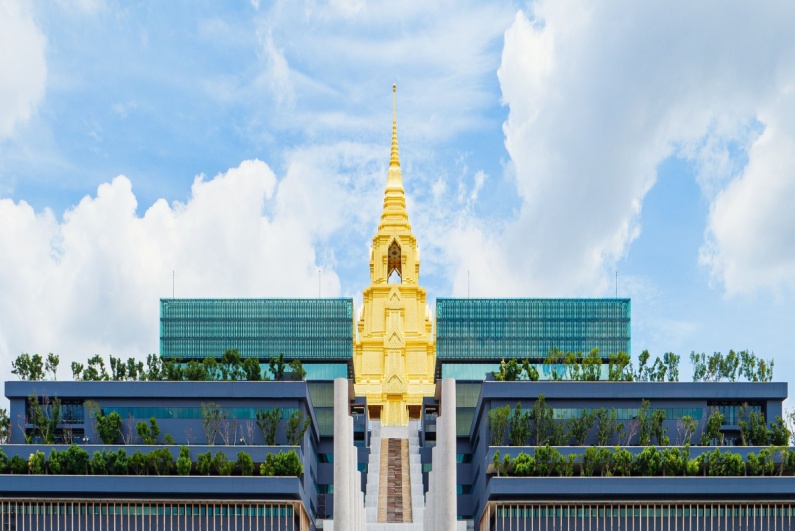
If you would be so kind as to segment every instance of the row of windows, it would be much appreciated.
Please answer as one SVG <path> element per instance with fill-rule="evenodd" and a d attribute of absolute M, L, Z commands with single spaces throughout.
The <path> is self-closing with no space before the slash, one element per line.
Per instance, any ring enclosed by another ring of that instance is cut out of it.
<path fill-rule="evenodd" d="M 495 511 L 497 518 L 544 518 L 548 517 L 557 518 L 627 518 L 681 517 L 685 518 L 698 517 L 795 517 L 795 507 L 791 504 L 767 504 L 664 504 L 642 505 L 582 505 L 578 504 L 545 506 L 514 504 L 498 504 Z"/>
<path fill-rule="evenodd" d="M 156 419 L 203 419 L 202 407 L 102 407 L 103 414 L 107 415 L 112 412 L 116 412 L 124 419 L 130 418 L 139 419 L 147 419 L 153 417 Z M 257 410 L 261 409 L 268 411 L 275 408 L 257 408 L 235 407 L 233 408 L 221 408 L 224 412 L 228 413 L 229 418 L 242 420 L 249 419 L 256 419 Z M 298 409 L 282 407 L 280 410 L 282 419 L 287 419 Z"/>
<path fill-rule="evenodd" d="M 352 321 L 353 311 L 353 299 L 161 299 L 161 318 L 273 318 L 284 319 L 307 318 L 313 319 L 336 318 L 346 318 Z"/>
<path fill-rule="evenodd" d="M 601 355 L 605 357 L 611 353 L 624 352 L 630 354 L 630 341 L 629 337 L 609 338 L 557 338 L 497 339 L 457 339 L 445 338 L 437 334 L 437 359 L 494 359 L 498 360 L 514 358 L 519 359 L 544 359 L 548 356 L 550 351 L 556 348 L 563 352 L 579 352 L 588 353 L 594 348 L 598 348 Z"/>
<path fill-rule="evenodd" d="M 690 417 L 697 420 L 701 419 L 703 414 L 703 409 L 699 408 L 652 408 L 648 413 L 658 410 L 664 411 L 666 420 L 678 420 L 686 416 Z M 553 408 L 554 418 L 559 419 L 571 419 L 581 417 L 584 410 L 590 413 L 596 412 L 600 408 Z M 616 420 L 633 420 L 638 418 L 638 408 L 606 408 L 608 412 L 616 410 Z M 528 403 L 527 408 L 531 407 Z"/>
<path fill-rule="evenodd" d="M 759 404 L 749 404 L 745 405 L 741 404 L 719 404 L 715 406 L 723 416 L 722 424 L 734 426 L 738 425 L 740 420 L 747 418 L 748 411 L 752 411 L 758 413 L 762 413 L 762 406 Z"/>
<path fill-rule="evenodd" d="M 158 503 L 135 503 L 121 502 L 117 503 L 83 502 L 61 502 L 49 503 L 48 502 L 1 502 L 0 507 L 7 519 L 11 515 L 97 515 L 120 516 L 255 516 L 263 517 L 274 516 L 288 517 L 293 515 L 294 509 L 292 505 L 278 504 L 258 504 L 254 505 L 224 504 L 199 504 L 179 502 L 162 504 Z"/>
<path fill-rule="evenodd" d="M 333 320 L 329 319 L 319 320 L 249 320 L 215 319 L 213 320 L 161 320 L 161 337 L 167 338 L 198 337 L 208 337 L 212 338 L 227 337 L 246 337 L 255 338 L 264 337 L 271 338 L 275 337 L 294 338 L 353 338 L 353 325 L 351 320 Z"/>
<path fill-rule="evenodd" d="M 437 338 L 520 338 L 543 338 L 601 337 L 614 338 L 628 337 L 630 333 L 630 323 L 628 319 L 614 320 L 591 320 L 579 319 L 575 320 L 475 320 L 438 322 Z"/>
<path fill-rule="evenodd" d="M 623 318 L 630 319 L 630 299 L 437 299 L 436 308 L 437 322 L 449 319 L 482 319 L 486 318 L 497 319 L 517 318 L 521 319 L 538 318 Z"/>
<path fill-rule="evenodd" d="M 161 338 L 160 347 L 161 357 L 167 358 L 202 359 L 206 357 L 218 357 L 228 349 L 236 349 L 245 357 L 256 357 L 263 359 L 283 353 L 287 359 L 324 359 L 333 358 L 352 359 L 353 343 L 351 339 L 272 339 L 266 338 L 258 339 L 224 338 L 202 339 L 175 339 Z"/>

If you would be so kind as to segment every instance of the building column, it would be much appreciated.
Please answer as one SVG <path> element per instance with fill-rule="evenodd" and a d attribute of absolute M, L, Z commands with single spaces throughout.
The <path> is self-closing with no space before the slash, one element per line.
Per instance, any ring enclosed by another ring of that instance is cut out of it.
<path fill-rule="evenodd" d="M 354 529 L 353 513 L 354 505 L 351 475 L 351 467 L 356 468 L 356 463 L 352 459 L 350 448 L 352 441 L 352 437 L 349 411 L 348 380 L 343 378 L 337 378 L 334 382 L 334 485 L 333 512 L 334 528 L 339 530 Z"/>
<path fill-rule="evenodd" d="M 438 516 L 438 529 L 453 530 L 457 525 L 457 482 L 456 443 L 457 439 L 456 420 L 456 388 L 455 379 L 443 379 L 441 385 L 441 431 L 437 425 L 438 449 L 435 456 L 441 466 L 436 477 L 438 497 L 436 501 L 436 512 Z M 437 470 L 435 462 L 432 470 Z"/>

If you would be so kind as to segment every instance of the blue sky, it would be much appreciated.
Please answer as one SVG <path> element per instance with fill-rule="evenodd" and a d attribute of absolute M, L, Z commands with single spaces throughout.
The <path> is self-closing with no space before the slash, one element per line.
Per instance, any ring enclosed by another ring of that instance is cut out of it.
<path fill-rule="evenodd" d="M 95 354 L 142 357 L 158 350 L 158 298 L 171 296 L 173 270 L 177 297 L 317 296 L 319 272 L 321 296 L 359 296 L 368 279 L 368 246 L 377 226 L 390 148 L 392 82 L 397 83 L 400 151 L 411 221 L 422 250 L 421 281 L 432 298 L 449 296 L 614 297 L 618 270 L 618 295 L 633 298 L 633 355 L 648 347 L 654 357 L 670 350 L 682 356 L 682 374 L 689 375 L 688 353 L 747 349 L 776 362 L 776 379 L 790 380 L 794 367 L 790 337 L 795 321 L 795 109 L 795 6 L 772 3 L 736 6 L 715 3 L 483 2 L 280 2 L 119 2 L 101 0 L 0 1 L 0 309 L 0 372 L 9 379 L 10 361 L 22 351 L 61 354 L 61 378 L 69 378 L 68 363 Z"/>

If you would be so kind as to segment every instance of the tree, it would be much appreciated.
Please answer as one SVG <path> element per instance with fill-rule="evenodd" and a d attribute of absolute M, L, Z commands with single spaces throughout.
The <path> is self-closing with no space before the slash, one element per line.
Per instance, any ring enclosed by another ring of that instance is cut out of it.
<path fill-rule="evenodd" d="M 555 434 L 555 429 L 554 412 L 551 406 L 547 405 L 544 394 L 539 394 L 530 412 L 530 417 L 532 424 L 529 435 L 535 442 L 537 446 L 548 444 Z"/>
<path fill-rule="evenodd" d="M 190 474 L 192 466 L 192 462 L 190 456 L 190 449 L 185 445 L 181 445 L 179 456 L 176 462 L 177 473 L 180 475 L 185 476 Z"/>
<path fill-rule="evenodd" d="M 76 381 L 81 380 L 82 374 L 84 370 L 84 366 L 77 362 L 73 361 L 71 364 L 71 370 L 73 375 L 73 379 Z"/>
<path fill-rule="evenodd" d="M 238 453 L 237 458 L 236 465 L 240 470 L 242 476 L 249 476 L 253 475 L 254 465 L 253 460 L 249 454 L 243 451 Z"/>
<path fill-rule="evenodd" d="M 641 405 L 638 411 L 639 433 L 639 439 L 638 444 L 641 446 L 647 446 L 651 443 L 652 431 L 652 424 L 650 410 L 650 402 L 647 400 L 642 400 Z"/>
<path fill-rule="evenodd" d="M 211 450 L 206 452 L 198 455 L 197 461 L 197 465 L 200 475 L 209 475 L 212 469 L 213 461 L 212 454 Z"/>
<path fill-rule="evenodd" d="M 241 366 L 242 360 L 241 354 L 235 349 L 228 350 L 221 356 L 220 365 L 223 380 L 228 381 L 233 381 L 242 380 L 244 376 L 244 372 Z"/>
<path fill-rule="evenodd" d="M 608 357 L 608 379 L 611 381 L 632 381 L 633 377 L 630 356 L 623 352 L 619 352 L 616 354 L 610 354 Z"/>
<path fill-rule="evenodd" d="M 20 456 L 13 456 L 10 461 L 9 466 L 12 474 L 26 474 L 28 471 L 28 462 Z"/>
<path fill-rule="evenodd" d="M 788 446 L 791 437 L 791 433 L 786 423 L 781 416 L 776 416 L 775 421 L 771 423 L 770 430 L 770 445 L 777 446 L 783 447 Z"/>
<path fill-rule="evenodd" d="M 561 366 L 562 361 L 564 361 L 564 354 L 556 347 L 549 350 L 548 355 L 544 361 L 545 369 L 549 371 L 550 380 L 557 381 L 565 379 L 566 373 L 565 368 Z"/>
<path fill-rule="evenodd" d="M 679 368 L 680 356 L 675 354 L 671 352 L 666 352 L 663 357 L 663 364 L 665 365 L 669 383 L 670 382 L 679 382 Z"/>
<path fill-rule="evenodd" d="M 521 451 L 513 461 L 513 474 L 517 476 L 529 476 L 535 473 L 535 459 L 530 455 Z"/>
<path fill-rule="evenodd" d="M 116 381 L 122 381 L 126 380 L 127 374 L 127 364 L 120 358 L 115 358 L 112 354 L 109 358 L 111 371 L 111 380 Z"/>
<path fill-rule="evenodd" d="M 613 454 L 613 462 L 616 475 L 625 476 L 630 476 L 632 471 L 633 461 L 632 453 L 625 449 L 615 446 Z"/>
<path fill-rule="evenodd" d="M 96 425 L 97 435 L 104 444 L 115 444 L 120 437 L 121 433 L 122 419 L 118 412 L 113 411 L 107 416 L 101 414 L 97 416 L 97 427 Z"/>
<path fill-rule="evenodd" d="M 296 409 L 290 416 L 286 424 L 285 431 L 288 445 L 294 446 L 299 445 L 303 437 L 311 422 L 311 417 L 307 416 L 299 409 Z"/>
<path fill-rule="evenodd" d="M 620 438 L 623 428 L 623 424 L 617 420 L 617 414 L 615 409 L 608 410 L 603 407 L 596 411 L 597 429 L 597 444 L 600 446 L 606 446 L 615 437 Z"/>
<path fill-rule="evenodd" d="M 213 467 L 216 471 L 219 476 L 230 476 L 234 467 L 234 462 L 229 461 L 226 455 L 222 451 L 218 451 L 215 455 L 213 462 Z"/>
<path fill-rule="evenodd" d="M 686 472 L 689 450 L 689 446 L 686 451 L 684 451 L 678 448 L 668 448 L 662 451 L 662 475 L 673 476 L 684 475 Z"/>
<path fill-rule="evenodd" d="M 248 357 L 243 361 L 242 368 L 246 380 L 251 381 L 262 381 L 262 374 L 260 364 L 258 359 L 253 357 Z"/>
<path fill-rule="evenodd" d="M 202 363 L 206 372 L 208 380 L 212 381 L 221 380 L 222 378 L 222 374 L 220 366 L 216 360 L 212 357 L 205 357 Z"/>
<path fill-rule="evenodd" d="M 664 409 L 655 409 L 652 415 L 652 433 L 658 445 L 667 446 L 670 441 L 667 435 L 667 428 L 664 423 L 666 418 L 666 414 Z"/>
<path fill-rule="evenodd" d="M 678 435 L 677 444 L 684 445 L 689 445 L 698 425 L 697 421 L 691 416 L 686 415 L 677 420 L 677 431 Z"/>
<path fill-rule="evenodd" d="M 28 465 L 29 473 L 32 474 L 40 475 L 45 473 L 46 465 L 46 459 L 45 454 L 41 451 L 37 450 L 29 456 Z"/>
<path fill-rule="evenodd" d="M 165 379 L 166 375 L 163 369 L 163 364 L 161 358 L 156 354 L 147 354 L 146 365 L 145 378 L 141 378 L 150 381 L 161 381 Z"/>
<path fill-rule="evenodd" d="M 149 424 L 143 421 L 139 421 L 136 425 L 136 431 L 141 440 L 143 445 L 154 445 L 158 444 L 158 438 L 160 434 L 160 429 L 154 416 L 149 419 Z"/>
<path fill-rule="evenodd" d="M 86 368 L 82 373 L 82 380 L 87 381 L 105 381 L 109 380 L 109 375 L 107 374 L 104 359 L 98 354 L 88 359 Z"/>
<path fill-rule="evenodd" d="M 593 425 L 595 417 L 594 413 L 591 412 L 584 408 L 583 408 L 579 414 L 568 422 L 569 426 L 569 433 L 574 440 L 576 446 L 583 446 Z"/>
<path fill-rule="evenodd" d="M 61 419 L 60 407 L 62 402 L 57 397 L 51 400 L 46 395 L 39 399 L 34 392 L 28 398 L 29 417 L 31 425 L 32 423 L 37 434 L 43 444 L 51 444 L 55 443 L 55 436 L 58 425 Z"/>
<path fill-rule="evenodd" d="M 150 462 L 147 456 L 143 454 L 140 450 L 136 450 L 132 455 L 129 460 L 129 470 L 138 475 L 143 475 L 147 474 L 149 467 Z"/>
<path fill-rule="evenodd" d="M 107 468 L 108 473 L 112 475 L 127 475 L 128 471 L 129 462 L 126 450 L 121 448 L 114 452 L 108 452 L 106 456 Z"/>
<path fill-rule="evenodd" d="M 500 477 L 501 466 L 499 465 L 501 464 L 500 459 L 500 452 L 499 450 L 495 450 L 494 455 L 493 453 L 492 461 L 495 471 L 496 472 L 498 477 Z"/>
<path fill-rule="evenodd" d="M 105 475 L 107 472 L 107 468 L 105 452 L 95 451 L 89 463 L 91 474 L 96 475 Z"/>
<path fill-rule="evenodd" d="M 138 361 L 131 357 L 128 359 L 126 364 L 127 366 L 126 370 L 127 378 L 131 381 L 145 380 L 144 363 Z"/>
<path fill-rule="evenodd" d="M 87 473 L 89 462 L 89 455 L 87 451 L 72 443 L 67 450 L 60 452 L 54 449 L 50 452 L 49 463 L 50 470 L 55 474 L 82 475 Z"/>
<path fill-rule="evenodd" d="M 12 369 L 11 373 L 17 375 L 22 381 L 39 381 L 44 379 L 44 369 L 42 357 L 38 354 L 31 356 L 27 353 L 23 353 L 12 362 Z"/>
<path fill-rule="evenodd" d="M 269 369 L 272 375 L 274 380 L 279 381 L 283 380 L 285 372 L 285 367 L 284 354 L 280 353 L 277 357 L 271 357 L 269 361 Z"/>
<path fill-rule="evenodd" d="M 195 360 L 190 360 L 185 366 L 183 373 L 184 379 L 188 381 L 206 381 L 210 379 L 205 365 Z"/>
<path fill-rule="evenodd" d="M 303 367 L 300 359 L 294 359 L 289 363 L 290 371 L 290 375 L 293 380 L 300 381 L 304 380 L 306 376 L 306 371 Z"/>
<path fill-rule="evenodd" d="M 522 360 L 522 365 L 525 377 L 528 381 L 539 381 L 539 375 L 538 371 L 535 366 L 530 363 L 528 359 Z"/>
<path fill-rule="evenodd" d="M 277 407 L 278 408 L 271 408 L 266 410 L 260 409 L 256 412 L 256 421 L 259 428 L 261 429 L 266 445 L 274 445 L 276 440 L 276 433 L 279 422 L 281 418 L 281 409 Z"/>
<path fill-rule="evenodd" d="M 702 431 L 701 446 L 708 446 L 714 439 L 719 445 L 723 443 L 723 435 L 720 431 L 723 423 L 724 414 L 723 416 L 717 408 L 713 407 L 710 411 L 709 415 L 707 419 L 706 428 Z"/>
<path fill-rule="evenodd" d="M 585 381 L 596 381 L 600 380 L 601 374 L 602 359 L 600 357 L 598 348 L 594 348 L 583 358 L 581 363 L 582 369 L 582 379 Z"/>
<path fill-rule="evenodd" d="M 9 462 L 8 458 L 3 450 L 0 447 L 0 474 L 5 474 L 7 471 Z"/>
<path fill-rule="evenodd" d="M 650 381 L 650 368 L 646 365 L 650 357 L 650 354 L 648 350 L 644 350 L 639 356 L 638 361 L 638 370 L 635 376 L 635 381 Z"/>
<path fill-rule="evenodd" d="M 506 405 L 501 407 L 493 408 L 488 413 L 487 427 L 491 434 L 490 446 L 495 446 L 502 445 L 505 439 L 506 430 L 508 426 L 511 409 L 509 405 Z"/>
<path fill-rule="evenodd" d="M 741 420 L 738 423 L 740 430 L 742 445 L 764 446 L 769 444 L 770 440 L 770 435 L 764 415 L 761 411 L 750 408 L 748 404 L 743 404 L 740 409 L 740 416 Z"/>
<path fill-rule="evenodd" d="M 652 446 L 647 446 L 637 457 L 635 460 L 635 468 L 640 475 L 647 476 L 654 476 L 659 475 L 663 465 L 662 460 L 663 460 L 661 452 L 657 451 L 656 447 Z"/>
<path fill-rule="evenodd" d="M 4 408 L 0 408 L 0 444 L 6 444 L 10 443 L 11 435 L 11 425 L 8 410 Z"/>
<path fill-rule="evenodd" d="M 162 447 L 151 452 L 148 456 L 151 469 L 158 475 L 169 475 L 174 465 L 174 460 L 173 456 L 168 448 Z"/>
<path fill-rule="evenodd" d="M 226 416 L 226 412 L 218 405 L 213 402 L 208 403 L 201 403 L 202 413 L 202 425 L 208 445 L 214 445 L 220 430 L 222 421 Z"/>
<path fill-rule="evenodd" d="M 531 411 L 522 411 L 521 402 L 517 402 L 513 413 L 509 422 L 509 441 L 511 446 L 523 446 L 530 435 L 531 421 Z"/>
<path fill-rule="evenodd" d="M 57 380 L 57 371 L 60 361 L 59 356 L 49 352 L 45 361 L 45 367 L 44 365 L 45 372 L 49 375 L 51 380 Z"/>
<path fill-rule="evenodd" d="M 269 453 L 266 457 L 266 461 L 261 464 L 260 469 L 260 474 L 264 476 L 301 476 L 303 473 L 303 466 L 297 453 L 294 449 L 287 452 L 280 452 L 277 454 Z"/>

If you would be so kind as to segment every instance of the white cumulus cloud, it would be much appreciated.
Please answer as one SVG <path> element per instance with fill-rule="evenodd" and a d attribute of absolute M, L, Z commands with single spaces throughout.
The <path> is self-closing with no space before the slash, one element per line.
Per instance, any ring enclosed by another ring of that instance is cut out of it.
<path fill-rule="evenodd" d="M 29 4 L 23 0 L 0 0 L 0 139 L 10 136 L 17 124 L 28 119 L 38 103 L 44 96 L 47 71 L 45 56 L 46 39 L 34 21 Z"/>
<path fill-rule="evenodd" d="M 136 214 L 137 203 L 130 180 L 122 175 L 99 187 L 95 196 L 87 196 L 59 219 L 49 210 L 37 213 L 25 201 L 0 200 L 0 293 L 0 352 L 5 379 L 10 377 L 10 362 L 21 352 L 58 353 L 65 374 L 71 360 L 82 361 L 94 354 L 141 357 L 158 350 L 158 299 L 172 296 L 172 270 L 175 274 L 177 297 L 316 297 L 319 268 L 322 272 L 324 296 L 337 296 L 341 290 L 337 274 L 316 257 L 316 245 L 345 222 L 344 213 L 323 206 L 342 194 L 339 180 L 329 179 L 325 186 L 317 169 L 291 163 L 286 177 L 279 182 L 266 163 L 251 159 L 210 180 L 197 176 L 186 203 L 157 201 L 140 216 Z"/>

